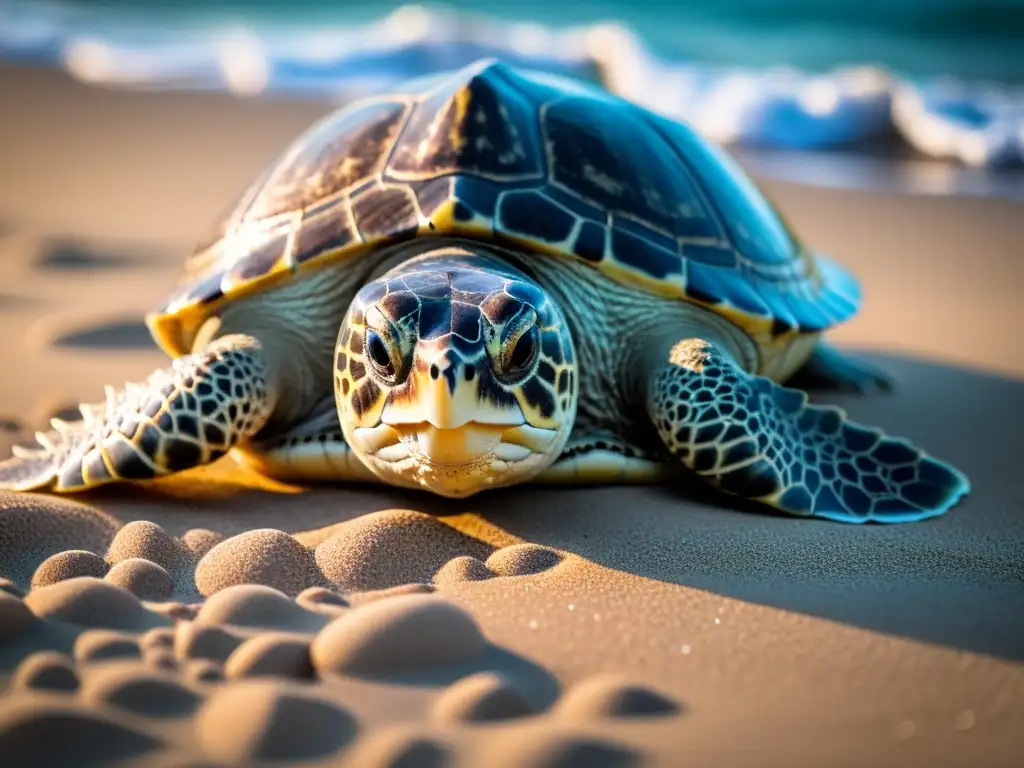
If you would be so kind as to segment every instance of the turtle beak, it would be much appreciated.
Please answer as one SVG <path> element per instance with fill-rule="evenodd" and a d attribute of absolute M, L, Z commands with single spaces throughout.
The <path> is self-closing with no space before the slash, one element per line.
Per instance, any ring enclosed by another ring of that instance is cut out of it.
<path fill-rule="evenodd" d="M 393 427 L 401 436 L 402 441 L 431 464 L 448 466 L 469 465 L 491 457 L 501 441 L 503 432 L 526 423 L 521 408 L 514 400 L 508 405 L 500 405 L 484 391 L 483 377 L 478 375 L 473 363 L 466 362 L 450 348 L 418 359 L 411 374 L 412 380 L 404 396 L 393 399 L 382 415 L 382 422 Z"/>
<path fill-rule="evenodd" d="M 467 424 L 455 429 L 441 429 L 429 424 L 420 424 L 407 431 L 410 439 L 414 439 L 418 453 L 434 465 L 455 467 L 473 464 L 491 456 L 500 442 L 504 428 L 490 425 Z"/>
<path fill-rule="evenodd" d="M 514 401 L 510 405 L 498 404 L 484 390 L 483 377 L 477 375 L 475 364 L 465 362 L 453 351 L 448 349 L 435 356 L 418 360 L 411 374 L 412 381 L 402 397 L 394 397 L 382 416 L 383 423 L 395 425 L 420 423 L 429 425 L 441 431 L 449 431 L 459 429 L 470 423 L 508 427 L 523 424 L 525 419 L 521 409 Z"/>

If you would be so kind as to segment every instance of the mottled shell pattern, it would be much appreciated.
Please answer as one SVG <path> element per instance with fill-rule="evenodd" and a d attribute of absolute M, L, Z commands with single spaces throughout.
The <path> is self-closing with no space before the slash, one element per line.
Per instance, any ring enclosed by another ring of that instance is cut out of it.
<path fill-rule="evenodd" d="M 188 351 L 196 331 L 220 304 L 328 264 L 346 268 L 369 249 L 424 235 L 489 240 L 530 253 L 583 260 L 616 281 L 714 309 L 747 331 L 761 346 L 798 334 L 819 332 L 854 315 L 860 304 L 859 284 L 841 266 L 804 248 L 771 204 L 729 157 L 687 127 L 589 85 L 484 59 L 459 71 L 413 80 L 403 91 L 354 102 L 321 120 L 296 140 L 256 182 L 188 262 L 182 282 L 161 309 L 146 318 L 157 342 L 173 357 Z"/>

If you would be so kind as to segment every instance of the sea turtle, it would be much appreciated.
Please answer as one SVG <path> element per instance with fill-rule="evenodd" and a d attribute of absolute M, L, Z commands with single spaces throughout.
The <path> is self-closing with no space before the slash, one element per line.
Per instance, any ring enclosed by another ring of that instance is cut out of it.
<path fill-rule="evenodd" d="M 415 80 L 399 91 L 351 103 L 311 127 L 271 165 L 188 260 L 178 290 L 146 321 L 156 341 L 175 361 L 140 384 L 108 389 L 106 404 L 82 406 L 81 422 L 55 422 L 40 444 L 0 464 L 0 487 L 71 492 L 119 480 L 140 481 L 203 465 L 229 452 L 271 476 L 287 480 L 376 481 L 457 497 L 523 482 L 615 483 L 698 477 L 727 492 L 789 513 L 851 522 L 919 520 L 944 513 L 970 490 L 966 476 L 906 442 L 854 423 L 838 408 L 810 405 L 804 392 L 782 386 L 799 368 L 856 392 L 888 387 L 886 375 L 841 354 L 821 339 L 822 332 L 854 315 L 862 299 L 857 281 L 838 264 L 805 248 L 770 203 L 729 157 L 682 124 L 580 82 L 484 59 L 460 70 Z"/>

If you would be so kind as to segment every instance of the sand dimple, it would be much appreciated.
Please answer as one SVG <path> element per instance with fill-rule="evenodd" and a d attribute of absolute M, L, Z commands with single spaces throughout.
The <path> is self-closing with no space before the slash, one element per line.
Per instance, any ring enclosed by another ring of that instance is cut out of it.
<path fill-rule="evenodd" d="M 202 698 L 166 674 L 158 672 L 136 661 L 118 661 L 104 664 L 87 670 L 79 691 L 79 697 L 85 703 L 95 706 L 111 705 L 149 717 L 178 717 L 189 714 L 198 707 Z"/>
<path fill-rule="evenodd" d="M 500 674 L 491 672 L 481 672 L 463 678 L 447 688 L 432 705 L 431 716 L 440 723 L 481 722 L 512 719 L 532 714 L 532 708 L 513 681 Z"/>
<path fill-rule="evenodd" d="M 311 553 L 291 536 L 278 530 L 262 529 L 247 532 L 223 541 L 209 550 L 196 567 L 195 582 L 201 595 L 209 596 L 228 587 L 241 584 L 258 584 L 273 587 L 292 597 L 320 580 Z"/>
<path fill-rule="evenodd" d="M 25 599 L 25 603 L 37 617 L 48 619 L 54 619 L 87 627 L 122 629 L 139 629 L 167 622 L 163 618 L 146 611 L 138 599 L 127 590 L 93 577 L 78 577 L 32 591 Z"/>
<path fill-rule="evenodd" d="M 303 679 L 312 677 L 313 671 L 310 659 L 310 639 L 305 636 L 273 632 L 261 634 L 244 642 L 230 655 L 224 666 L 224 675 L 228 678 L 238 678 L 268 676 L 287 677 Z"/>
<path fill-rule="evenodd" d="M 38 690 L 63 699 L 39 709 L 39 721 L 51 724 L 91 717 L 86 710 L 100 711 L 98 733 L 109 727 L 110 744 L 80 744 L 85 755 L 39 753 L 59 766 L 101 764 L 122 748 L 127 756 L 153 751 L 158 764 L 243 765 L 340 759 L 357 766 L 446 766 L 475 752 L 481 741 L 457 737 L 462 730 L 522 720 L 527 731 L 536 716 L 546 723 L 668 713 L 674 705 L 651 691 L 620 681 L 584 681 L 557 700 L 557 682 L 542 669 L 489 644 L 471 614 L 441 594 L 461 584 L 536 574 L 558 566 L 563 555 L 547 547 L 521 543 L 499 549 L 459 532 L 432 515 L 399 510 L 375 513 L 338 525 L 312 549 L 282 530 L 258 529 L 230 537 L 197 527 L 176 538 L 155 523 L 140 519 L 123 525 L 88 507 L 73 505 L 50 516 L 79 529 L 88 545 L 76 549 L 60 524 L 40 531 L 24 510 L 39 510 L 47 521 L 47 504 L 6 506 L 0 494 L 0 509 L 28 539 L 30 555 L 19 557 L 12 546 L 4 566 L 32 590 L 24 597 L 16 580 L 0 584 L 0 633 L 72 632 L 64 647 L 72 653 L 38 652 L 22 659 L 9 682 L 20 700 Z M 476 765 L 621 766 L 632 754 L 612 744 L 565 734 L 538 746 L 532 737 L 512 744 L 509 755 L 481 752 Z M 393 719 L 373 724 L 355 744 L 361 694 L 351 686 L 380 686 L 394 697 Z M 444 739 L 395 724 L 414 722 L 418 711 L 421 724 L 444 729 Z M 5 737 L 21 738 L 23 723 L 4 735 L 0 713 L 0 760 Z M 192 744 L 183 739 L 181 727 L 191 720 Z M 419 702 L 411 706 L 400 697 L 414 691 Z M 4 557 L 5 531 L 0 527 L 0 558 Z"/>
<path fill-rule="evenodd" d="M 123 560 L 112 567 L 105 577 L 106 581 L 122 587 L 130 591 L 139 598 L 145 600 L 161 600 L 170 597 L 174 590 L 174 580 L 164 568 L 152 561 L 137 557 Z"/>
<path fill-rule="evenodd" d="M 680 711 L 680 705 L 655 690 L 614 674 L 602 674 L 579 682 L 565 693 L 557 705 L 557 712 L 561 715 L 585 719 L 616 717 L 644 717 L 673 715 Z"/>
<path fill-rule="evenodd" d="M 26 657 L 17 668 L 12 676 L 10 684 L 12 689 L 26 689 L 69 692 L 77 689 L 79 682 L 72 659 L 64 654 L 52 651 L 39 651 Z"/>
<path fill-rule="evenodd" d="M 613 741 L 551 730 L 537 730 L 523 731 L 500 740 L 486 741 L 475 763 L 493 768 L 633 768 L 641 764 L 641 756 L 638 752 Z"/>
<path fill-rule="evenodd" d="M 77 663 L 81 665 L 86 663 L 128 658 L 141 659 L 142 651 L 135 636 L 128 633 L 102 629 L 86 630 L 75 639 L 73 650 L 73 655 Z"/>
<path fill-rule="evenodd" d="M 180 659 L 203 659 L 223 663 L 246 638 L 239 633 L 220 626 L 204 626 L 189 621 L 178 625 L 173 650 L 176 657 Z"/>
<path fill-rule="evenodd" d="M 432 667 L 474 660 L 484 652 L 487 643 L 473 618 L 463 609 L 435 595 L 408 595 L 375 602 L 334 620 L 316 636 L 311 647 L 311 659 L 318 672 L 354 675 L 385 675 L 417 668 Z"/>
<path fill-rule="evenodd" d="M 445 768 L 453 764 L 453 750 L 438 739 L 411 732 L 405 727 L 394 727 L 380 730 L 361 740 L 354 750 L 346 756 L 346 763 L 361 768 Z"/>
<path fill-rule="evenodd" d="M 223 679 L 223 674 L 221 666 L 214 661 L 209 659 L 193 659 L 186 664 L 183 669 L 185 678 L 188 680 L 199 683 L 210 683 L 219 681 Z"/>
<path fill-rule="evenodd" d="M 556 700 L 557 682 L 539 667 L 488 643 L 471 614 L 426 584 L 414 583 L 348 594 L 323 587 L 307 588 L 295 599 L 269 586 L 250 584 L 226 587 L 199 605 L 197 612 L 170 626 L 153 626 L 160 618 L 145 606 L 127 590 L 92 577 L 77 577 L 34 590 L 24 600 L 0 591 L 0 608 L 30 625 L 53 619 L 79 626 L 70 657 L 57 652 L 32 653 L 14 671 L 10 684 L 19 703 L 41 691 L 51 696 L 24 723 L 9 719 L 0 699 L 0 766 L 6 739 L 22 743 L 37 721 L 57 729 L 69 728 L 82 755 L 34 746 L 40 765 L 103 765 L 146 752 L 167 760 L 173 757 L 225 766 L 340 760 L 355 766 L 447 766 L 469 755 L 480 765 L 615 766 L 628 764 L 636 756 L 617 745 L 569 734 L 552 739 L 544 731 L 574 712 L 588 721 L 607 716 L 654 714 L 659 709 L 653 692 L 615 680 L 583 682 L 568 692 L 550 713 L 544 711 Z M 513 737 L 507 754 L 489 751 L 479 728 L 513 722 L 543 738 Z M 381 695 L 392 699 L 365 723 L 361 706 Z M 90 728 L 110 742 L 97 745 L 84 739 Z M 154 527 L 135 527 L 152 542 Z M 443 739 L 423 731 L 422 727 L 439 728 Z"/>
<path fill-rule="evenodd" d="M 173 627 L 158 627 L 143 633 L 139 638 L 139 646 L 143 651 L 160 648 L 169 649 L 174 649 L 175 631 Z"/>
<path fill-rule="evenodd" d="M 366 515 L 341 525 L 332 536 L 319 544 L 315 550 L 316 561 L 326 579 L 342 590 L 375 590 L 415 582 L 429 582 L 438 570 L 454 557 L 465 554 L 485 559 L 494 548 L 454 529 L 428 514 L 403 510 L 390 510 Z"/>
<path fill-rule="evenodd" d="M 179 667 L 178 661 L 172 649 L 158 648 L 143 650 L 143 661 L 146 666 L 154 670 L 170 672 L 176 671 Z"/>
<path fill-rule="evenodd" d="M 300 688 L 286 688 L 271 681 L 248 680 L 237 682 L 214 693 L 199 714 L 196 725 L 200 743 L 210 756 L 228 763 L 246 765 L 260 761 L 301 761 L 332 755 L 349 743 L 356 733 L 355 721 L 345 710 Z"/>

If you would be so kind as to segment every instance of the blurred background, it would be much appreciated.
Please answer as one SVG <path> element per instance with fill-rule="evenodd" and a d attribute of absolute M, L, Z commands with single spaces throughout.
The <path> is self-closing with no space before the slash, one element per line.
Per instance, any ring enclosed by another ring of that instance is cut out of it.
<path fill-rule="evenodd" d="M 827 186 L 895 186 L 925 193 L 1024 197 L 1024 0 L 575 0 L 456 0 L 440 6 L 361 0 L 0 0 L 0 57 L 23 64 L 61 67 L 83 82 L 130 89 L 227 91 L 244 96 L 336 101 L 384 89 L 414 75 L 457 67 L 485 55 L 601 82 L 611 90 L 665 114 L 686 119 L 712 139 L 731 145 L 753 171 L 770 177 Z"/>

